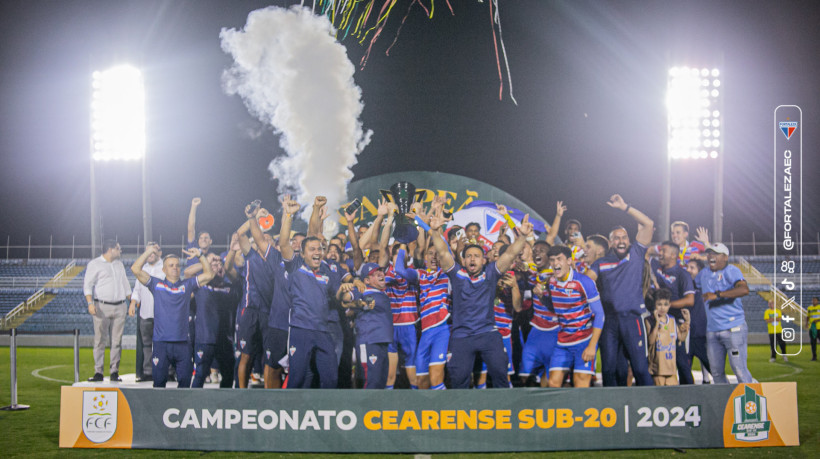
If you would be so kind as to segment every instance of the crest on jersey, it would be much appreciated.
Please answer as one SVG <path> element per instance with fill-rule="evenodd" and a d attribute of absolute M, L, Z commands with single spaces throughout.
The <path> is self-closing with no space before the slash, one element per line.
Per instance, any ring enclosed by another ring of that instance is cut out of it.
<path fill-rule="evenodd" d="M 370 360 L 371 365 L 375 365 L 378 359 L 378 358 L 375 354 L 371 354 L 368 358 L 369 362 Z"/>

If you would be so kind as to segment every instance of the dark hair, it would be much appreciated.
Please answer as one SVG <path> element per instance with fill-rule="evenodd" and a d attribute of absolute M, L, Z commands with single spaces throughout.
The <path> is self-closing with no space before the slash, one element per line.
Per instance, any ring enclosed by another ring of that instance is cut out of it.
<path fill-rule="evenodd" d="M 544 240 L 536 240 L 533 244 L 533 248 L 537 245 L 546 245 L 548 249 L 552 246 L 549 243 Z"/>
<path fill-rule="evenodd" d="M 605 251 L 609 249 L 609 242 L 607 238 L 602 235 L 598 234 L 593 234 L 595 235 L 588 236 L 586 240 L 591 242 L 596 245 L 604 249 Z"/>
<path fill-rule="evenodd" d="M 581 230 L 582 226 L 579 220 L 575 219 L 569 219 L 566 221 L 565 228 L 566 228 L 571 224 L 576 224 L 578 227 L 579 231 Z"/>
<path fill-rule="evenodd" d="M 175 258 L 179 260 L 180 258 L 178 255 L 171 253 L 166 255 L 162 258 L 164 262 L 166 260 L 167 260 L 171 258 Z"/>
<path fill-rule="evenodd" d="M 505 253 L 509 247 L 509 245 L 505 244 L 498 250 L 498 253 L 499 257 Z"/>
<path fill-rule="evenodd" d="M 338 244 L 330 243 L 327 249 L 329 253 L 329 251 L 331 247 L 335 247 L 341 255 L 344 252 L 340 246 Z"/>
<path fill-rule="evenodd" d="M 448 242 L 455 237 L 456 234 L 462 227 L 458 225 L 454 225 L 447 230 L 447 238 Z"/>
<path fill-rule="evenodd" d="M 566 258 L 571 259 L 572 257 L 572 250 L 568 247 L 564 245 L 556 245 L 551 247 L 550 247 L 547 253 L 547 257 L 554 257 L 562 254 L 566 256 Z"/>
<path fill-rule="evenodd" d="M 671 248 L 674 248 L 676 253 L 679 254 L 680 252 L 680 247 L 676 244 L 670 240 L 666 240 L 668 241 L 664 241 L 660 244 L 663 246 L 667 246 Z"/>
<path fill-rule="evenodd" d="M 465 230 L 473 226 L 477 227 L 480 232 L 481 228 L 481 227 L 479 223 L 475 222 L 471 222 L 466 225 Z"/>
<path fill-rule="evenodd" d="M 321 240 L 318 237 L 312 236 L 308 237 L 305 237 L 301 243 L 301 250 L 303 254 L 304 254 L 306 246 L 307 243 L 313 241 L 319 241 L 321 244 Z"/>
<path fill-rule="evenodd" d="M 481 245 L 475 244 L 467 244 L 463 249 L 461 253 L 461 257 L 464 258 L 466 254 L 466 251 L 471 248 L 475 248 L 479 249 L 484 255 L 484 249 Z"/>
<path fill-rule="evenodd" d="M 307 235 L 305 233 L 301 232 L 297 232 L 293 234 L 292 238 L 294 238 L 298 236 L 307 237 Z M 319 239 L 317 238 L 313 237 L 316 239 Z"/>
<path fill-rule="evenodd" d="M 653 296 L 656 303 L 660 301 L 661 300 L 670 300 L 671 302 L 671 292 L 669 289 L 665 288 L 661 288 L 661 289 L 656 290 Z"/>
<path fill-rule="evenodd" d="M 693 258 L 690 258 L 687 262 L 687 263 L 692 262 L 696 264 L 698 268 L 699 271 L 704 269 L 705 268 L 705 264 L 702 260 Z"/>
<path fill-rule="evenodd" d="M 204 234 L 208 234 L 209 237 L 211 237 L 210 232 L 208 231 L 200 231 L 197 235 L 197 240 Z"/>
<path fill-rule="evenodd" d="M 102 253 L 104 254 L 108 252 L 108 251 L 117 247 L 118 243 L 116 240 L 112 239 L 107 239 L 103 241 L 102 248 Z"/>

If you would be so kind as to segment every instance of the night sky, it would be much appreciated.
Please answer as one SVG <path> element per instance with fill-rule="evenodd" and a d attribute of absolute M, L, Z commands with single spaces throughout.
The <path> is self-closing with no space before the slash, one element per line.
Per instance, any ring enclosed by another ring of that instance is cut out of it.
<path fill-rule="evenodd" d="M 375 133 L 353 169 L 356 179 L 397 171 L 432 170 L 468 176 L 503 189 L 551 220 L 558 199 L 570 207 L 565 218 L 580 218 L 586 234 L 608 231 L 611 225 L 630 222 L 604 204 L 611 193 L 620 192 L 628 203 L 658 220 L 666 149 L 665 91 L 668 67 L 675 64 L 721 68 L 724 93 L 725 197 L 724 240 L 771 240 L 773 223 L 772 164 L 774 107 L 783 104 L 799 104 L 803 112 L 805 238 L 815 241 L 820 219 L 817 178 L 818 114 L 820 110 L 820 4 L 816 2 L 522 1 L 500 0 L 500 16 L 517 106 L 510 100 L 506 76 L 502 100 L 498 99 L 499 85 L 488 1 L 451 0 L 455 16 L 438 0 L 432 20 L 414 5 L 389 56 L 384 55 L 411 1 L 400 0 L 363 71 L 358 67 L 354 79 L 362 91 L 364 127 Z M 89 116 L 91 72 L 127 61 L 143 69 L 146 81 L 148 160 L 152 194 L 154 238 L 176 243 L 183 237 L 191 197 L 202 196 L 199 226 L 212 232 L 219 243 L 244 220 L 242 207 L 255 197 L 273 202 L 276 191 L 266 165 L 282 152 L 274 135 L 250 115 L 239 98 L 223 93 L 220 74 L 233 62 L 220 48 L 219 33 L 223 27 L 242 28 L 250 11 L 272 4 L 283 7 L 296 1 L 134 1 L 4 1 L 0 7 L 0 189 L 2 193 L 0 236 L 22 245 L 31 234 L 33 244 L 70 243 L 73 235 L 83 245 L 90 240 L 89 191 Z M 97 170 L 104 235 L 133 244 L 142 231 L 140 165 L 102 164 Z M 705 160 L 674 163 L 672 219 L 711 227 L 715 162 Z M 353 63 L 357 65 L 365 49 L 350 37 L 343 42 Z"/>

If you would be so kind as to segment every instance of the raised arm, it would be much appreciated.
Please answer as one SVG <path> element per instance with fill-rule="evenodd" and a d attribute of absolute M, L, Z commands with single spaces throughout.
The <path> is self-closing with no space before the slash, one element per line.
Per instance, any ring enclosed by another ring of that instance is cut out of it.
<path fill-rule="evenodd" d="M 409 282 L 415 284 L 419 282 L 418 272 L 414 269 L 406 267 L 406 248 L 405 244 L 400 244 L 394 269 L 397 274 Z"/>
<path fill-rule="evenodd" d="M 445 220 L 440 211 L 432 215 L 430 219 L 430 236 L 433 242 L 433 246 L 435 247 L 442 271 L 447 272 L 455 265 L 455 260 L 443 235 L 442 228 Z"/>
<path fill-rule="evenodd" d="M 394 217 L 394 209 L 395 205 L 391 203 L 388 208 L 388 215 L 381 232 L 379 242 L 379 265 L 381 268 L 385 268 L 389 265 L 390 259 L 390 253 L 388 253 L 388 245 Z"/>
<path fill-rule="evenodd" d="M 201 287 L 207 284 L 214 278 L 215 274 L 211 267 L 210 263 L 207 259 L 207 256 L 200 251 L 198 255 L 198 258 L 203 267 L 203 272 L 197 276 L 197 282 Z"/>
<path fill-rule="evenodd" d="M 229 250 L 226 256 L 225 263 L 225 271 L 227 276 L 233 281 L 238 280 L 239 276 L 235 266 L 235 262 L 237 254 L 240 249 L 239 237 L 237 233 L 232 234 Z"/>
<path fill-rule="evenodd" d="M 312 212 L 309 220 L 307 236 L 310 237 L 318 237 L 322 232 L 323 212 L 326 212 L 327 197 L 322 196 L 315 196 Z"/>
<path fill-rule="evenodd" d="M 269 244 L 265 238 L 260 228 L 256 216 L 264 209 L 258 208 L 254 208 L 249 204 L 245 209 L 245 213 L 250 232 L 258 249 L 261 254 L 267 253 L 269 246 Z"/>
<path fill-rule="evenodd" d="M 132 265 L 131 269 L 137 279 L 141 283 L 144 285 L 148 284 L 151 276 L 142 269 L 148 258 L 152 254 L 159 256 L 159 247 L 155 244 L 149 244 L 144 251 L 135 261 Z"/>
<path fill-rule="evenodd" d="M 191 206 L 189 213 L 187 225 L 187 242 L 191 243 L 195 241 L 196 235 L 196 219 L 197 209 L 201 202 L 201 198 L 197 197 L 192 199 Z"/>
<path fill-rule="evenodd" d="M 292 220 L 293 216 L 300 208 L 299 204 L 288 195 L 286 195 L 283 201 L 283 212 L 280 231 L 279 246 L 280 244 L 280 251 L 284 260 L 289 260 L 293 259 L 294 253 L 291 243 L 291 239 L 290 237 Z"/>
<path fill-rule="evenodd" d="M 548 233 L 546 237 L 546 242 L 551 245 L 555 245 L 555 239 L 558 234 L 563 214 L 567 209 L 567 207 L 563 205 L 563 201 L 558 201 L 556 205 L 556 214 L 554 218 L 553 223 L 550 227 Z"/>
<path fill-rule="evenodd" d="M 370 248 L 376 238 L 377 233 L 381 225 L 389 210 L 388 201 L 380 199 L 376 217 L 373 223 L 365 232 L 359 242 L 361 249 L 365 250 Z"/>
<path fill-rule="evenodd" d="M 518 227 L 519 234 L 515 241 L 508 248 L 498 259 L 496 263 L 497 270 L 502 273 L 508 270 L 522 250 L 527 238 L 533 232 L 533 225 L 529 221 L 529 214 L 526 214 Z"/>
<path fill-rule="evenodd" d="M 359 246 L 357 233 L 353 223 L 356 214 L 350 214 L 345 211 L 345 218 L 347 222 L 348 238 L 352 248 L 354 265 L 354 272 L 358 271 L 358 270 L 364 261 L 363 253 Z"/>
<path fill-rule="evenodd" d="M 627 204 L 619 194 L 612 195 L 607 203 L 611 207 L 616 208 L 626 212 L 629 215 L 638 223 L 638 231 L 634 240 L 647 247 L 650 245 L 654 229 L 654 221 L 637 209 Z"/>

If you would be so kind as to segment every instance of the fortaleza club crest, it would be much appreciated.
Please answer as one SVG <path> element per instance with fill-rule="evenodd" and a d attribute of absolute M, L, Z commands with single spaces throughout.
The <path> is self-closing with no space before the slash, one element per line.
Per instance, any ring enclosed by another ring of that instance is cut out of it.
<path fill-rule="evenodd" d="M 375 365 L 378 359 L 378 358 L 375 354 L 371 354 L 369 357 L 369 362 L 370 360 L 371 365 Z"/>
<path fill-rule="evenodd" d="M 798 122 L 794 121 L 783 121 L 779 123 L 779 127 L 785 136 L 787 140 L 789 139 L 796 130 L 798 126 Z"/>
<path fill-rule="evenodd" d="M 736 396 L 733 401 L 734 409 L 734 423 L 732 427 L 732 433 L 738 441 L 745 441 L 749 442 L 760 441 L 768 439 L 771 423 L 767 418 L 767 402 L 766 397 L 759 395 L 750 387 L 746 385 L 744 395 Z"/>
<path fill-rule="evenodd" d="M 112 438 L 117 428 L 117 402 L 118 392 L 114 391 L 83 391 L 83 397 L 82 420 L 82 430 L 85 435 L 91 442 L 98 443 L 102 443 Z"/>

